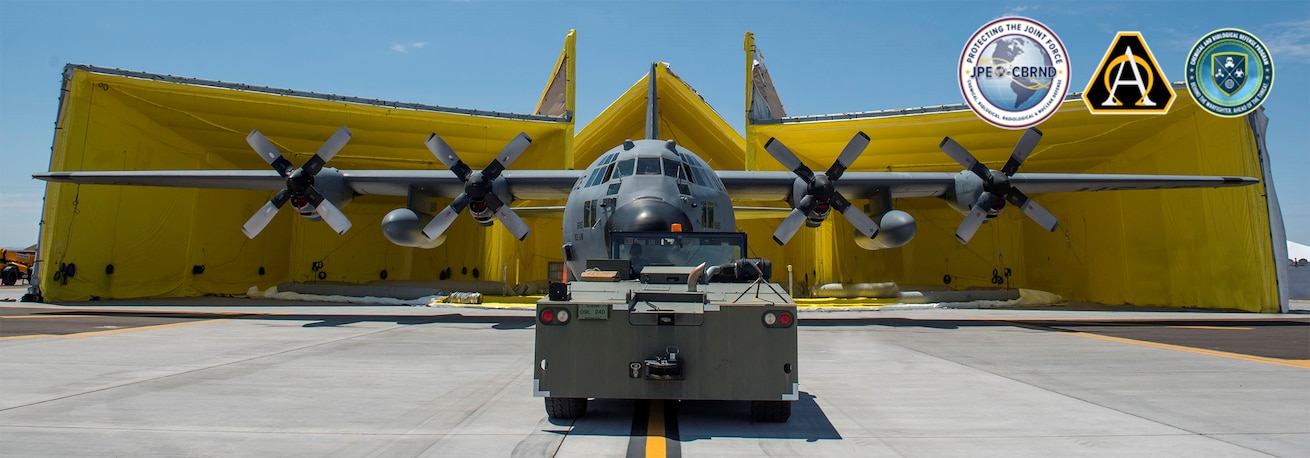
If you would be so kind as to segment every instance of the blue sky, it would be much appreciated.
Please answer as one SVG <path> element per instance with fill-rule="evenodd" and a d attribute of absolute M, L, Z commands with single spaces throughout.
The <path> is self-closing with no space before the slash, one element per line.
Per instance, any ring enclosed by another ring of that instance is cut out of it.
<path fill-rule="evenodd" d="M 1022 15 L 1042 22 L 1055 31 L 1069 49 L 1075 90 L 1083 88 L 1116 31 L 1141 31 L 1170 80 L 1183 80 L 1183 58 L 1198 38 L 1215 29 L 1231 27 L 1247 30 L 1265 41 L 1275 60 L 1275 86 L 1266 104 L 1274 177 L 1291 239 L 1310 244 L 1310 84 L 1310 1 L 1218 2 L 1131 1 L 1071 2 L 989 1 L 857 2 L 617 1 L 531 2 L 489 1 L 439 2 L 39 1 L 0 0 L 0 247 L 24 247 L 36 242 L 43 186 L 29 175 L 47 170 L 62 68 L 70 62 L 151 72 L 373 98 L 523 113 L 532 110 L 569 29 L 578 29 L 578 119 L 580 128 L 647 72 L 651 61 L 666 61 L 738 130 L 742 129 L 743 33 L 753 31 L 790 115 L 819 114 L 962 103 L 955 77 L 956 59 L 972 32 L 988 21 L 1006 15 Z"/>

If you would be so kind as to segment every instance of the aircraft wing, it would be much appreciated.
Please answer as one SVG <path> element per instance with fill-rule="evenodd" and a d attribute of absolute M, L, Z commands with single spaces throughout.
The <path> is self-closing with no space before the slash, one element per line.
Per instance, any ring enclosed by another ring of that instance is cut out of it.
<path fill-rule="evenodd" d="M 1010 182 L 1030 193 L 1149 189 L 1208 188 L 1256 184 L 1258 179 L 1246 177 L 1169 175 L 1020 173 L 1012 176 Z M 847 197 L 859 199 L 866 198 L 882 190 L 889 190 L 893 198 L 930 197 L 945 195 L 954 186 L 957 174 L 942 172 L 846 172 L 836 186 Z M 796 175 L 785 171 L 719 171 L 718 176 L 735 201 L 784 201 L 791 192 Z"/>
<path fill-rule="evenodd" d="M 1019 173 L 1009 178 L 1013 185 L 1022 186 L 1025 191 L 1031 193 L 1118 190 L 1168 189 L 1189 188 L 1211 188 L 1248 185 L 1258 183 L 1258 179 L 1250 177 L 1167 175 L 1097 174 L 1056 174 L 1034 173 L 1027 174 Z"/>
<path fill-rule="evenodd" d="M 286 179 L 271 170 L 221 170 L 199 171 L 174 170 L 170 171 L 89 171 L 36 173 L 34 178 L 57 183 L 125 185 L 197 188 L 253 190 L 278 190 L 286 186 Z M 463 183 L 448 170 L 342 170 L 341 175 L 346 185 L 359 195 L 407 196 L 411 187 L 419 187 L 436 197 L 456 198 L 464 189 Z M 507 170 L 500 175 L 508 185 L 514 199 L 565 200 L 575 183 L 583 174 L 583 170 Z"/>

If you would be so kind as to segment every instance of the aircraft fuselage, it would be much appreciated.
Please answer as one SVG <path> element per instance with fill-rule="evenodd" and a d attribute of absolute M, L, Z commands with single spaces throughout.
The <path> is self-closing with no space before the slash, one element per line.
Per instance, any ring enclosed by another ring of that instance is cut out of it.
<path fill-rule="evenodd" d="M 565 260 L 570 272 L 582 272 L 588 259 L 609 258 L 609 233 L 617 232 L 670 231 L 676 223 L 685 232 L 733 232 L 737 230 L 730 197 L 714 171 L 694 153 L 670 140 L 629 140 L 603 154 L 586 169 L 586 173 L 576 182 L 569 196 L 562 219 L 564 244 L 570 244 L 573 256 Z"/>

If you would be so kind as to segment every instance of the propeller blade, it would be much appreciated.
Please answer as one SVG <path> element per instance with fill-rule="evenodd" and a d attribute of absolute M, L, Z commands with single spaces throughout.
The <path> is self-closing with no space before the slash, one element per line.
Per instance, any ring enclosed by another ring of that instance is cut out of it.
<path fill-rule="evenodd" d="M 287 176 L 288 171 L 295 167 L 288 160 L 284 158 L 276 146 L 257 130 L 252 130 L 247 137 L 247 143 L 269 164 L 282 176 Z"/>
<path fill-rule="evenodd" d="M 471 169 L 466 165 L 462 161 L 454 151 L 442 138 L 433 132 L 425 142 L 427 147 L 445 166 L 451 170 L 463 181 L 467 181 Z"/>
<path fill-rule="evenodd" d="M 483 176 L 489 180 L 494 180 L 529 147 L 532 141 L 530 137 L 525 133 L 521 133 L 508 143 L 497 156 L 483 171 Z"/>
<path fill-rule="evenodd" d="M 867 237 L 872 238 L 876 236 L 879 230 L 878 224 L 874 221 L 858 207 L 853 205 L 838 192 L 834 194 L 831 200 L 831 205 L 843 214 L 847 221 L 857 229 L 861 233 Z"/>
<path fill-rule="evenodd" d="M 1011 203 L 1022 208 L 1025 214 L 1035 222 L 1047 230 L 1053 232 L 1058 226 L 1058 220 L 1048 211 L 1017 189 L 1012 189 L 1011 193 L 1007 196 L 1007 200 Z"/>
<path fill-rule="evenodd" d="M 806 213 L 802 212 L 798 209 L 793 209 L 778 227 L 773 235 L 774 241 L 780 245 L 785 245 L 794 235 L 799 229 L 806 219 Z"/>
<path fill-rule="evenodd" d="M 1002 168 L 1002 172 L 1007 176 L 1012 176 L 1023 162 L 1028 157 L 1042 137 L 1042 132 L 1035 127 L 1026 130 L 1015 147 L 1010 158 Z"/>
<path fill-rule="evenodd" d="M 315 175 L 321 170 L 325 163 L 331 160 L 345 145 L 352 137 L 352 132 L 345 126 L 343 126 L 335 133 L 323 144 L 315 155 L 301 167 L 301 168 L 311 175 Z"/>
<path fill-rule="evenodd" d="M 267 226 L 276 215 L 277 211 L 290 199 L 290 191 L 284 188 L 272 199 L 268 202 L 259 210 L 243 225 L 242 230 L 247 237 L 253 239 Z"/>
<path fill-rule="evenodd" d="M 813 176 L 813 171 L 803 164 L 799 158 L 784 145 L 775 138 L 770 138 L 765 145 L 765 149 L 781 164 L 786 168 L 792 171 L 806 182 L 810 181 Z"/>
<path fill-rule="evenodd" d="M 981 195 L 979 200 L 962 222 L 956 233 L 956 238 L 963 244 L 967 244 L 987 218 L 989 209 L 995 205 L 997 197 L 989 192 L 985 192 Z"/>
<path fill-rule="evenodd" d="M 434 217 L 425 227 L 422 231 L 424 236 L 430 241 L 434 241 L 444 233 L 458 216 L 467 206 L 470 200 L 469 195 L 461 193 L 454 201 Z"/>
<path fill-rule="evenodd" d="M 811 212 L 818 203 L 817 199 L 811 195 L 806 195 L 801 201 L 798 206 L 793 209 L 775 231 L 773 238 L 780 245 L 785 245 L 794 235 Z"/>
<path fill-rule="evenodd" d="M 509 206 L 504 204 L 495 194 L 488 194 L 486 198 L 489 208 L 493 210 L 494 214 L 515 237 L 520 241 L 524 240 L 530 231 L 526 224 Z"/>
<path fill-rule="evenodd" d="M 348 218 L 330 201 L 323 196 L 315 187 L 311 185 L 305 191 L 304 195 L 308 200 L 310 205 L 314 206 L 314 212 L 320 216 L 331 228 L 339 234 L 344 234 L 352 225 Z"/>
<path fill-rule="evenodd" d="M 322 201 L 315 205 L 315 211 L 333 230 L 339 234 L 344 234 L 351 228 L 352 224 L 346 216 L 327 199 L 323 199 Z"/>
<path fill-rule="evenodd" d="M 856 133 L 848 143 L 834 163 L 826 173 L 830 180 L 837 180 L 854 162 L 863 152 L 871 140 L 864 132 L 861 131 Z"/>
<path fill-rule="evenodd" d="M 979 177 L 985 181 L 989 180 L 990 170 L 975 159 L 973 155 L 951 138 L 945 137 L 938 147 L 945 152 L 945 153 L 967 169 L 972 171 Z"/>

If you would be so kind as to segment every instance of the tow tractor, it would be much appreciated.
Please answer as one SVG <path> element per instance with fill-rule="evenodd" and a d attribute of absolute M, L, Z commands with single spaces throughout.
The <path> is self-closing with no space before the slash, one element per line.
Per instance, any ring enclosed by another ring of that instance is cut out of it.
<path fill-rule="evenodd" d="M 577 274 L 578 281 L 552 284 L 550 294 L 536 303 L 534 394 L 543 398 L 549 417 L 567 420 L 585 415 L 589 399 L 716 400 L 750 401 L 754 421 L 785 422 L 790 416 L 792 402 L 798 400 L 797 324 L 796 303 L 779 285 L 769 282 L 771 262 L 747 257 L 746 237 L 743 233 L 611 232 L 608 259 L 587 260 L 588 270 Z"/>

